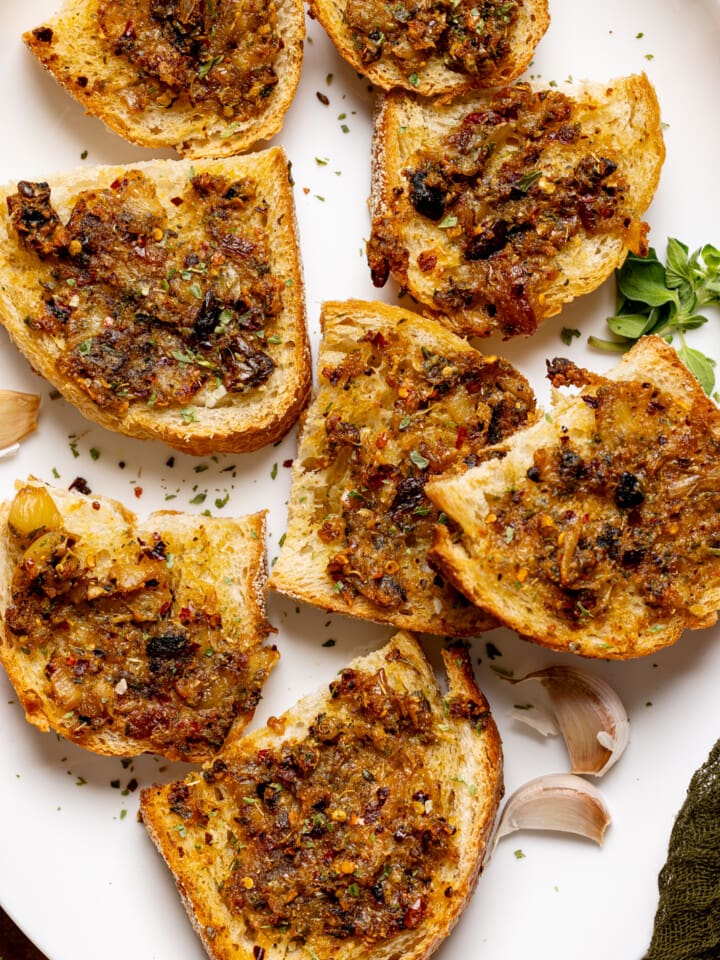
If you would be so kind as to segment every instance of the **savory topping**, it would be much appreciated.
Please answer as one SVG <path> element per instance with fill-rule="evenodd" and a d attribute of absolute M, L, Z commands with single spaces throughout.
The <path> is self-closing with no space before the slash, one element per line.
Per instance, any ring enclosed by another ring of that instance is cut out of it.
<path fill-rule="evenodd" d="M 410 558 L 421 552 L 423 565 L 435 523 L 447 521 L 424 495 L 426 481 L 439 473 L 475 465 L 485 458 L 485 448 L 506 438 L 528 420 L 535 407 L 529 386 L 506 361 L 464 349 L 441 355 L 394 333 L 370 332 L 347 353 L 340 364 L 320 371 L 320 384 L 332 384 L 335 400 L 325 409 L 325 441 L 321 453 L 306 466 L 324 472 L 327 492 L 316 524 L 321 541 L 335 550 L 326 568 L 338 591 L 350 604 L 357 593 L 386 609 L 402 609 L 421 572 Z M 381 402 L 369 402 L 367 398 L 380 396 Z"/>
<path fill-rule="evenodd" d="M 70 532 L 48 490 L 28 485 L 19 491 L 9 511 L 8 532 L 13 569 L 10 600 L 5 619 L 6 632 L 17 656 L 27 658 L 28 664 L 44 663 L 45 694 L 63 718 L 63 733 L 77 743 L 108 730 L 128 739 L 151 742 L 155 750 L 177 760 L 200 751 L 211 754 L 221 746 L 232 723 L 240 713 L 253 713 L 264 681 L 277 656 L 271 648 L 260 647 L 240 653 L 236 636 L 242 626 L 225 620 L 214 584 L 199 577 L 181 587 L 174 556 L 159 534 L 140 537 L 130 529 L 120 530 L 113 544 Z M 201 539 L 207 535 L 201 525 L 195 535 Z M 96 500 L 91 509 L 104 509 Z"/>
<path fill-rule="evenodd" d="M 573 667 L 556 666 L 533 672 L 518 679 L 504 678 L 514 684 L 534 680 L 541 683 L 549 697 L 553 714 L 559 729 L 563 736 L 569 753 L 572 773 L 602 776 L 620 759 L 629 741 L 629 723 L 626 711 L 618 695 L 609 684 L 597 676 Z M 531 711 L 514 712 L 515 718 L 528 722 L 532 727 Z"/>
<path fill-rule="evenodd" d="M 720 551 L 720 485 L 718 478 L 720 439 L 707 418 L 690 416 L 682 399 L 640 380 L 614 381 L 588 373 L 565 359 L 549 363 L 552 385 L 595 386 L 582 397 L 586 417 L 593 420 L 577 441 L 572 430 L 561 432 L 559 444 L 536 450 L 523 488 L 490 498 L 491 509 L 484 521 L 492 542 L 512 545 L 514 570 L 523 590 L 532 590 L 535 583 L 543 585 L 545 608 L 556 618 L 579 629 L 598 630 L 617 602 L 618 574 L 625 588 L 637 594 L 659 620 L 690 604 L 692 615 L 704 615 L 687 600 L 694 588 L 692 573 Z"/>
<path fill-rule="evenodd" d="M 508 32 L 517 19 L 524 0 L 509 2 L 494 0 L 479 3 L 474 0 L 415 0 L 411 3 L 385 3 L 378 0 L 348 0 L 345 10 L 345 20 L 363 64 L 368 65 L 381 60 L 390 60 L 417 86 L 416 71 L 431 59 L 439 58 L 448 70 L 479 79 L 493 72 L 497 64 L 508 56 L 510 49 Z"/>
<path fill-rule="evenodd" d="M 555 257 L 575 236 L 621 236 L 630 250 L 647 254 L 646 227 L 628 214 L 627 181 L 610 145 L 598 154 L 581 123 L 577 103 L 556 90 L 535 91 L 523 83 L 498 91 L 483 110 L 468 113 L 440 142 L 415 153 L 403 172 L 409 204 L 427 223 L 423 226 L 439 235 L 432 247 L 433 232 L 428 232 L 428 248 L 416 256 L 420 272 L 434 271 L 440 259 L 448 267 L 437 271 L 438 283 L 431 298 L 437 311 L 449 313 L 463 309 L 481 309 L 497 319 L 505 336 L 533 333 L 541 313 L 543 290 L 560 276 Z M 367 254 L 375 285 L 382 287 L 391 271 L 401 277 L 407 275 L 410 255 L 398 235 L 394 212 L 375 219 Z"/>
<path fill-rule="evenodd" d="M 495 834 L 493 848 L 501 838 L 516 831 L 525 829 L 559 831 L 583 836 L 602 846 L 605 831 L 611 820 L 605 801 L 597 789 L 580 777 L 572 774 L 554 774 L 539 777 L 523 785 L 508 798 L 503 809 Z"/>
<path fill-rule="evenodd" d="M 275 0 L 126 0 L 122 4 L 112 0 L 100 0 L 97 9 L 98 27 L 114 54 L 128 62 L 137 72 L 135 81 L 121 94 L 132 112 L 141 112 L 150 106 L 171 107 L 178 101 L 202 115 L 220 115 L 233 122 L 248 120 L 260 113 L 279 80 L 274 65 L 283 44 L 278 30 Z"/>
<path fill-rule="evenodd" d="M 161 205 L 153 181 L 139 170 L 131 170 L 104 189 L 82 191 L 76 198 L 68 220 L 64 225 L 52 205 L 48 184 L 20 181 L 17 193 L 7 198 L 11 219 L 23 248 L 37 258 L 42 290 L 42 309 L 25 320 L 30 328 L 51 336 L 60 349 L 57 370 L 78 385 L 99 407 L 121 413 L 136 401 L 158 408 L 195 402 L 220 403 L 225 394 L 246 391 L 264 384 L 273 374 L 272 344 L 279 342 L 272 334 L 273 323 L 281 313 L 283 283 L 271 274 L 266 205 L 251 177 L 234 182 L 206 173 L 191 176 L 184 190 L 172 199 L 172 214 Z"/>
<path fill-rule="evenodd" d="M 282 745 L 216 761 L 203 775 L 214 791 L 195 791 L 179 782 L 170 797 L 170 808 L 180 819 L 179 828 L 212 830 L 217 809 L 225 804 L 232 813 L 232 829 L 205 836 L 212 843 L 216 860 L 230 864 L 219 886 L 227 909 L 243 918 L 253 932 L 280 929 L 307 942 L 322 936 L 340 943 L 353 937 L 371 944 L 416 927 L 433 914 L 436 901 L 449 895 L 437 877 L 458 861 L 454 827 L 443 815 L 443 786 L 427 765 L 428 751 L 438 747 L 443 735 L 440 722 L 423 693 L 394 688 L 383 667 L 372 673 L 348 668 L 331 685 L 331 706 L 316 715 L 303 740 L 285 739 Z"/>
<path fill-rule="evenodd" d="M 37 415 L 40 403 L 39 396 L 32 394 L 9 390 L 0 390 L 0 450 L 4 450 L 20 441 L 37 428 Z"/>

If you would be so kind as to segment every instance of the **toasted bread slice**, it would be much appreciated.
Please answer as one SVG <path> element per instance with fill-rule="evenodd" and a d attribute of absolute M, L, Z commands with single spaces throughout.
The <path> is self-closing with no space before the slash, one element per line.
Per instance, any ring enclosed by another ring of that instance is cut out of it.
<path fill-rule="evenodd" d="M 484 698 L 475 685 L 469 656 L 464 647 L 443 652 L 450 687 L 444 699 L 421 648 L 411 635 L 399 633 L 383 649 L 353 661 L 327 689 L 306 697 L 266 728 L 232 740 L 202 775 L 141 791 L 141 819 L 172 872 L 190 917 L 212 960 L 279 960 L 297 949 L 321 960 L 379 957 L 419 960 L 428 956 L 450 932 L 474 889 L 502 791 L 501 742 Z"/>
<path fill-rule="evenodd" d="M 219 157 L 237 154 L 277 133 L 296 90 L 302 66 L 305 23 L 301 0 L 226 0 L 222 3 L 177 2 L 153 3 L 148 0 L 66 0 L 58 13 L 23 36 L 27 46 L 58 82 L 92 114 L 125 139 L 150 148 L 173 147 L 186 157 Z"/>
<path fill-rule="evenodd" d="M 85 168 L 52 178 L 50 184 L 21 182 L 0 192 L 0 266 L 0 320 L 34 368 L 90 419 L 129 436 L 158 439 L 189 454 L 254 450 L 285 435 L 306 402 L 311 384 L 310 354 L 305 326 L 304 295 L 296 225 L 286 157 L 278 147 L 249 157 L 197 162 L 164 160 L 122 167 Z"/>
<path fill-rule="evenodd" d="M 440 479 L 427 487 L 428 496 L 462 528 L 457 543 L 439 526 L 432 557 L 449 578 L 474 602 L 528 639 L 549 647 L 590 657 L 621 659 L 646 655 L 675 642 L 684 629 L 705 628 L 716 623 L 720 595 L 720 414 L 670 346 L 658 337 L 644 337 L 606 377 L 588 373 L 561 359 L 548 364 L 553 384 L 580 387 L 578 394 L 557 396 L 548 416 L 510 438 L 504 446 L 506 457 L 483 464 L 459 478 Z"/>
<path fill-rule="evenodd" d="M 321 319 L 324 334 L 318 364 L 319 389 L 305 419 L 293 472 L 287 534 L 269 582 L 270 587 L 324 608 L 419 631 L 452 636 L 471 636 L 495 624 L 440 578 L 426 560 L 439 514 L 424 494 L 425 482 L 441 471 L 463 470 L 481 459 L 487 446 L 502 440 L 534 418 L 535 400 L 527 381 L 506 360 L 484 356 L 438 323 L 381 303 L 350 302 L 324 304 Z"/>
<path fill-rule="evenodd" d="M 358 71 L 384 90 L 400 88 L 426 96 L 454 96 L 472 87 L 492 87 L 512 82 L 525 70 L 550 22 L 547 0 L 517 0 L 511 3 L 493 0 L 482 5 L 482 14 L 474 0 L 420 0 L 409 8 L 373 0 L 310 0 L 310 9 L 325 28 L 342 57 Z"/>
<path fill-rule="evenodd" d="M 118 756 L 154 752 L 172 759 L 199 761 L 213 757 L 230 731 L 241 731 L 252 718 L 263 684 L 279 656 L 275 648 L 263 645 L 271 629 L 265 618 L 264 513 L 234 519 L 201 517 L 166 511 L 154 513 L 143 523 L 115 500 L 51 488 L 31 478 L 0 511 L 0 658 L 31 723 L 45 732 L 51 729 L 95 753 Z"/>
<path fill-rule="evenodd" d="M 616 79 L 606 84 L 590 83 L 557 89 L 539 89 L 523 83 L 503 90 L 467 96 L 451 104 L 428 103 L 399 92 L 386 96 L 376 118 L 371 202 L 373 221 L 368 256 L 375 285 L 383 286 L 390 272 L 426 309 L 460 333 L 484 336 L 499 332 L 505 337 L 533 333 L 540 321 L 559 312 L 564 304 L 597 287 L 624 259 L 628 250 L 647 252 L 646 225 L 639 220 L 654 196 L 665 154 L 656 93 L 645 75 Z"/>

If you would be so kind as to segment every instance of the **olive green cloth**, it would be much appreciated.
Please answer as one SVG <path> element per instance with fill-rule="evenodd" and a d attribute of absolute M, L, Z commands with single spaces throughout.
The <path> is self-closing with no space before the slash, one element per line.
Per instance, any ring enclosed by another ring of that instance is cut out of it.
<path fill-rule="evenodd" d="M 711 751 L 707 761 L 692 777 L 684 804 L 678 814 L 669 841 L 668 858 L 658 877 L 659 901 L 651 944 L 643 960 L 720 960 L 720 740 Z"/>

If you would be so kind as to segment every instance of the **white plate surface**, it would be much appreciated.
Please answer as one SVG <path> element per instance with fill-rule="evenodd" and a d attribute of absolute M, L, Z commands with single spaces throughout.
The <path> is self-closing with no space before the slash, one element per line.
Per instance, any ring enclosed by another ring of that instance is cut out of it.
<path fill-rule="evenodd" d="M 603 848 L 561 835 L 523 833 L 501 841 L 457 930 L 437 953 L 438 959 L 639 960 L 650 938 L 657 897 L 656 876 L 665 858 L 669 832 L 691 776 L 720 734 L 717 693 L 720 676 L 720 630 L 686 634 L 674 648 L 636 663 L 578 663 L 610 681 L 626 703 L 631 723 L 631 744 L 620 762 L 599 784 L 614 817 Z M 98 757 L 27 725 L 4 674 L 0 684 L 0 902 L 51 960 L 198 960 L 205 955 L 184 913 L 170 875 L 136 819 L 138 793 L 113 789 L 110 781 L 136 779 L 141 786 L 183 774 L 184 769 L 145 756 L 126 767 L 118 760 Z M 720 77 L 720 5 L 711 0 L 550 0 L 553 20 L 529 73 L 544 80 L 601 79 L 645 69 L 657 87 L 665 122 L 668 154 L 658 195 L 648 214 L 654 244 L 663 252 L 669 234 L 694 245 L 720 241 L 720 192 L 717 186 L 720 134 L 716 108 Z M 249 456 L 197 460 L 176 454 L 174 468 L 165 465 L 171 451 L 161 445 L 124 439 L 89 424 L 34 375 L 3 333 L 0 337 L 0 386 L 37 392 L 44 396 L 39 429 L 12 459 L 0 462 L 0 496 L 10 496 L 15 478 L 32 473 L 65 486 L 81 474 L 95 492 L 116 496 L 141 515 L 162 507 L 202 510 L 190 502 L 197 492 L 208 492 L 205 506 L 230 493 L 224 513 L 270 508 L 268 554 L 275 557 L 285 524 L 290 471 L 281 464 L 294 456 L 295 432 L 278 445 Z M 307 285 L 308 323 L 317 346 L 319 304 L 325 299 L 376 298 L 364 260 L 373 92 L 337 55 L 317 23 L 310 20 L 301 88 L 278 137 L 292 159 Z M 38 177 L 84 163 L 115 163 L 147 158 L 151 152 L 128 146 L 90 118 L 34 63 L 18 37 L 53 11 L 55 0 L 5 1 L 0 12 L 0 181 Z M 353 655 L 378 647 L 391 631 L 271 597 L 268 605 L 282 657 L 266 688 L 256 724 L 331 678 Z M 544 740 L 510 717 L 517 694 L 499 679 L 485 652 L 488 639 L 503 653 L 493 664 L 520 674 L 552 663 L 571 662 L 498 631 L 472 643 L 478 678 L 489 698 L 504 741 L 507 793 L 536 775 L 567 770 L 567 756 L 559 739 Z M 586 347 L 586 334 L 603 335 L 613 300 L 612 281 L 547 323 L 533 340 L 487 344 L 520 366 L 545 403 L 544 358 L 565 354 L 601 372 L 615 361 Z M 717 312 L 708 326 L 689 337 L 720 361 Z M 562 326 L 582 328 L 583 338 L 566 348 L 559 339 Z M 395 292 L 391 285 L 378 295 L 391 302 Z M 316 96 L 318 90 L 331 100 L 327 107 Z"/>

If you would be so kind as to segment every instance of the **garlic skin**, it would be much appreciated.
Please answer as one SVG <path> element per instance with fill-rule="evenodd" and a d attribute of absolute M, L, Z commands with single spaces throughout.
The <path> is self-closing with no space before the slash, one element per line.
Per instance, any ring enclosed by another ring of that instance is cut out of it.
<path fill-rule="evenodd" d="M 0 389 L 0 456 L 7 456 L 14 452 L 13 446 L 37 428 L 37 414 L 40 403 L 40 397 L 32 394 Z"/>
<path fill-rule="evenodd" d="M 533 704 L 532 708 L 526 707 L 522 708 L 518 707 L 514 708 L 511 715 L 513 719 L 515 719 L 531 727 L 538 733 L 544 737 L 555 736 L 560 733 L 554 714 L 551 710 L 540 704 Z"/>
<path fill-rule="evenodd" d="M 628 744 L 630 729 L 626 709 L 616 692 L 602 679 L 574 667 L 554 666 L 528 674 L 522 678 L 508 680 L 514 684 L 533 680 L 540 681 L 547 692 L 556 723 L 565 740 L 570 758 L 572 773 L 601 777 L 617 762 Z M 530 719 L 517 712 L 513 716 L 538 728 Z"/>
<path fill-rule="evenodd" d="M 519 830 L 542 830 L 566 832 L 582 836 L 602 846 L 606 829 L 611 821 L 610 813 L 600 792 L 586 780 L 572 774 L 552 774 L 533 779 L 516 790 L 507 800 L 497 826 L 492 846 L 493 851 L 501 838 Z"/>

